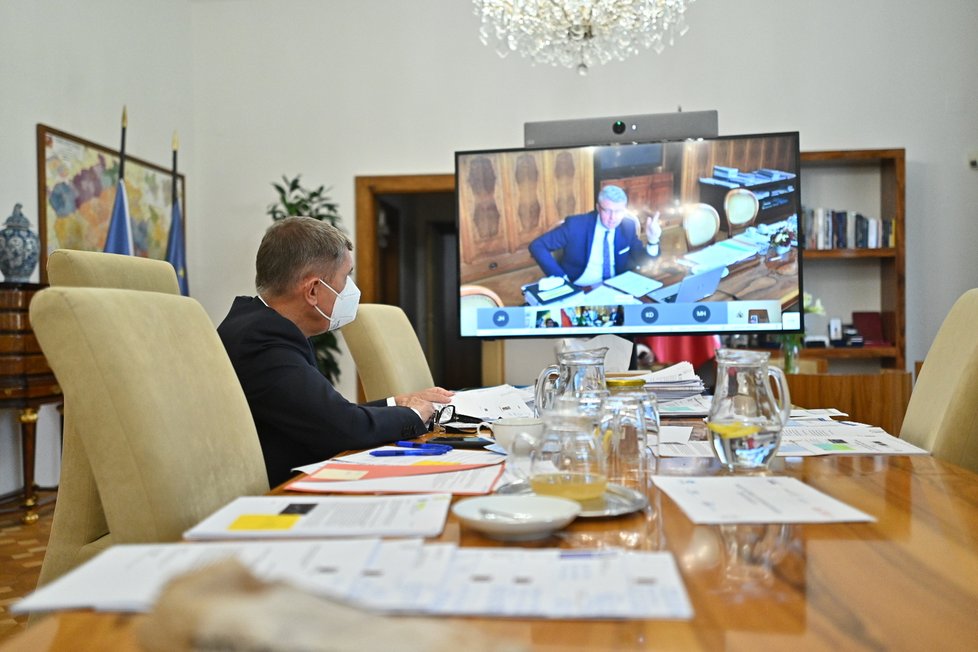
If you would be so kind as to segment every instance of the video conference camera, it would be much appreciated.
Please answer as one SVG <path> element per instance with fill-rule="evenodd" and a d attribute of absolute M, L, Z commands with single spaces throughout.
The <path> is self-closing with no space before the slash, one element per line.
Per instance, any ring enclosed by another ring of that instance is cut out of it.
<path fill-rule="evenodd" d="M 540 147 L 619 144 L 624 143 L 642 143 L 693 138 L 709 138 L 718 136 L 718 112 L 714 110 L 704 111 L 688 111 L 669 113 L 620 116 L 524 123 L 524 144 L 528 147 Z M 610 123 L 611 133 L 607 130 Z"/>

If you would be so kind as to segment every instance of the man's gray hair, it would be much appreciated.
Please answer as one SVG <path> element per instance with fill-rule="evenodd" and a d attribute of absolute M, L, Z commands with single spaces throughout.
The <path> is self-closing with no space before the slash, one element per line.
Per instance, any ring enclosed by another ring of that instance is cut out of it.
<path fill-rule="evenodd" d="M 599 193 L 597 201 L 605 200 L 616 203 L 627 203 L 628 199 L 627 194 L 622 188 L 616 185 L 605 185 Z"/>
<path fill-rule="evenodd" d="M 308 217 L 289 217 L 278 221 L 268 228 L 259 247 L 256 258 L 256 289 L 260 296 L 280 296 L 289 292 L 297 283 L 310 274 L 325 277 L 332 276 L 343 262 L 346 252 L 353 250 L 352 243 L 344 233 L 327 222 Z"/>

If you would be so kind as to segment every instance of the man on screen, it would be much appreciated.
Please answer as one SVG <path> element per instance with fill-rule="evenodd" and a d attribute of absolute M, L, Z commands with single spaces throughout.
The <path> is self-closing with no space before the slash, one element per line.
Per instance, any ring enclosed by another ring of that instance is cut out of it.
<path fill-rule="evenodd" d="M 648 242 L 644 244 L 637 234 L 638 222 L 627 214 L 628 197 L 623 189 L 612 184 L 601 188 L 596 204 L 596 209 L 588 213 L 569 216 L 559 225 L 535 239 L 529 244 L 529 252 L 547 276 L 563 277 L 578 287 L 599 285 L 603 280 L 641 266 L 659 254 L 659 241 L 662 233 L 658 213 L 647 219 L 645 231 Z M 563 254 L 559 261 L 554 257 L 553 252 L 561 250 Z"/>

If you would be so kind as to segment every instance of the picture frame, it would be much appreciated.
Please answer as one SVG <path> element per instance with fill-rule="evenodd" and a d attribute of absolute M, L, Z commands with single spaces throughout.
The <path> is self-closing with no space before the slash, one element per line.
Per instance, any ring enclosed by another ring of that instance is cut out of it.
<path fill-rule="evenodd" d="M 48 254 L 59 248 L 98 251 L 103 250 L 113 207 L 118 179 L 120 152 L 43 124 L 37 124 L 38 232 L 40 244 L 40 281 L 47 283 L 46 264 Z M 126 154 L 125 179 L 132 229 L 135 255 L 165 260 L 172 213 L 172 170 Z M 184 234 L 186 234 L 186 181 L 184 173 L 177 173 L 177 180 Z"/>

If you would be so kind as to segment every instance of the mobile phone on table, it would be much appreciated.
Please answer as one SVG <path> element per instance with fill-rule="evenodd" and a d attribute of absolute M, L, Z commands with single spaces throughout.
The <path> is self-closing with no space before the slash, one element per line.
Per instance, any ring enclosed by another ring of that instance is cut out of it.
<path fill-rule="evenodd" d="M 430 438 L 427 442 L 432 443 L 448 445 L 454 448 L 471 449 L 480 449 L 493 443 L 493 441 L 485 438 L 473 436 L 442 436 Z"/>

